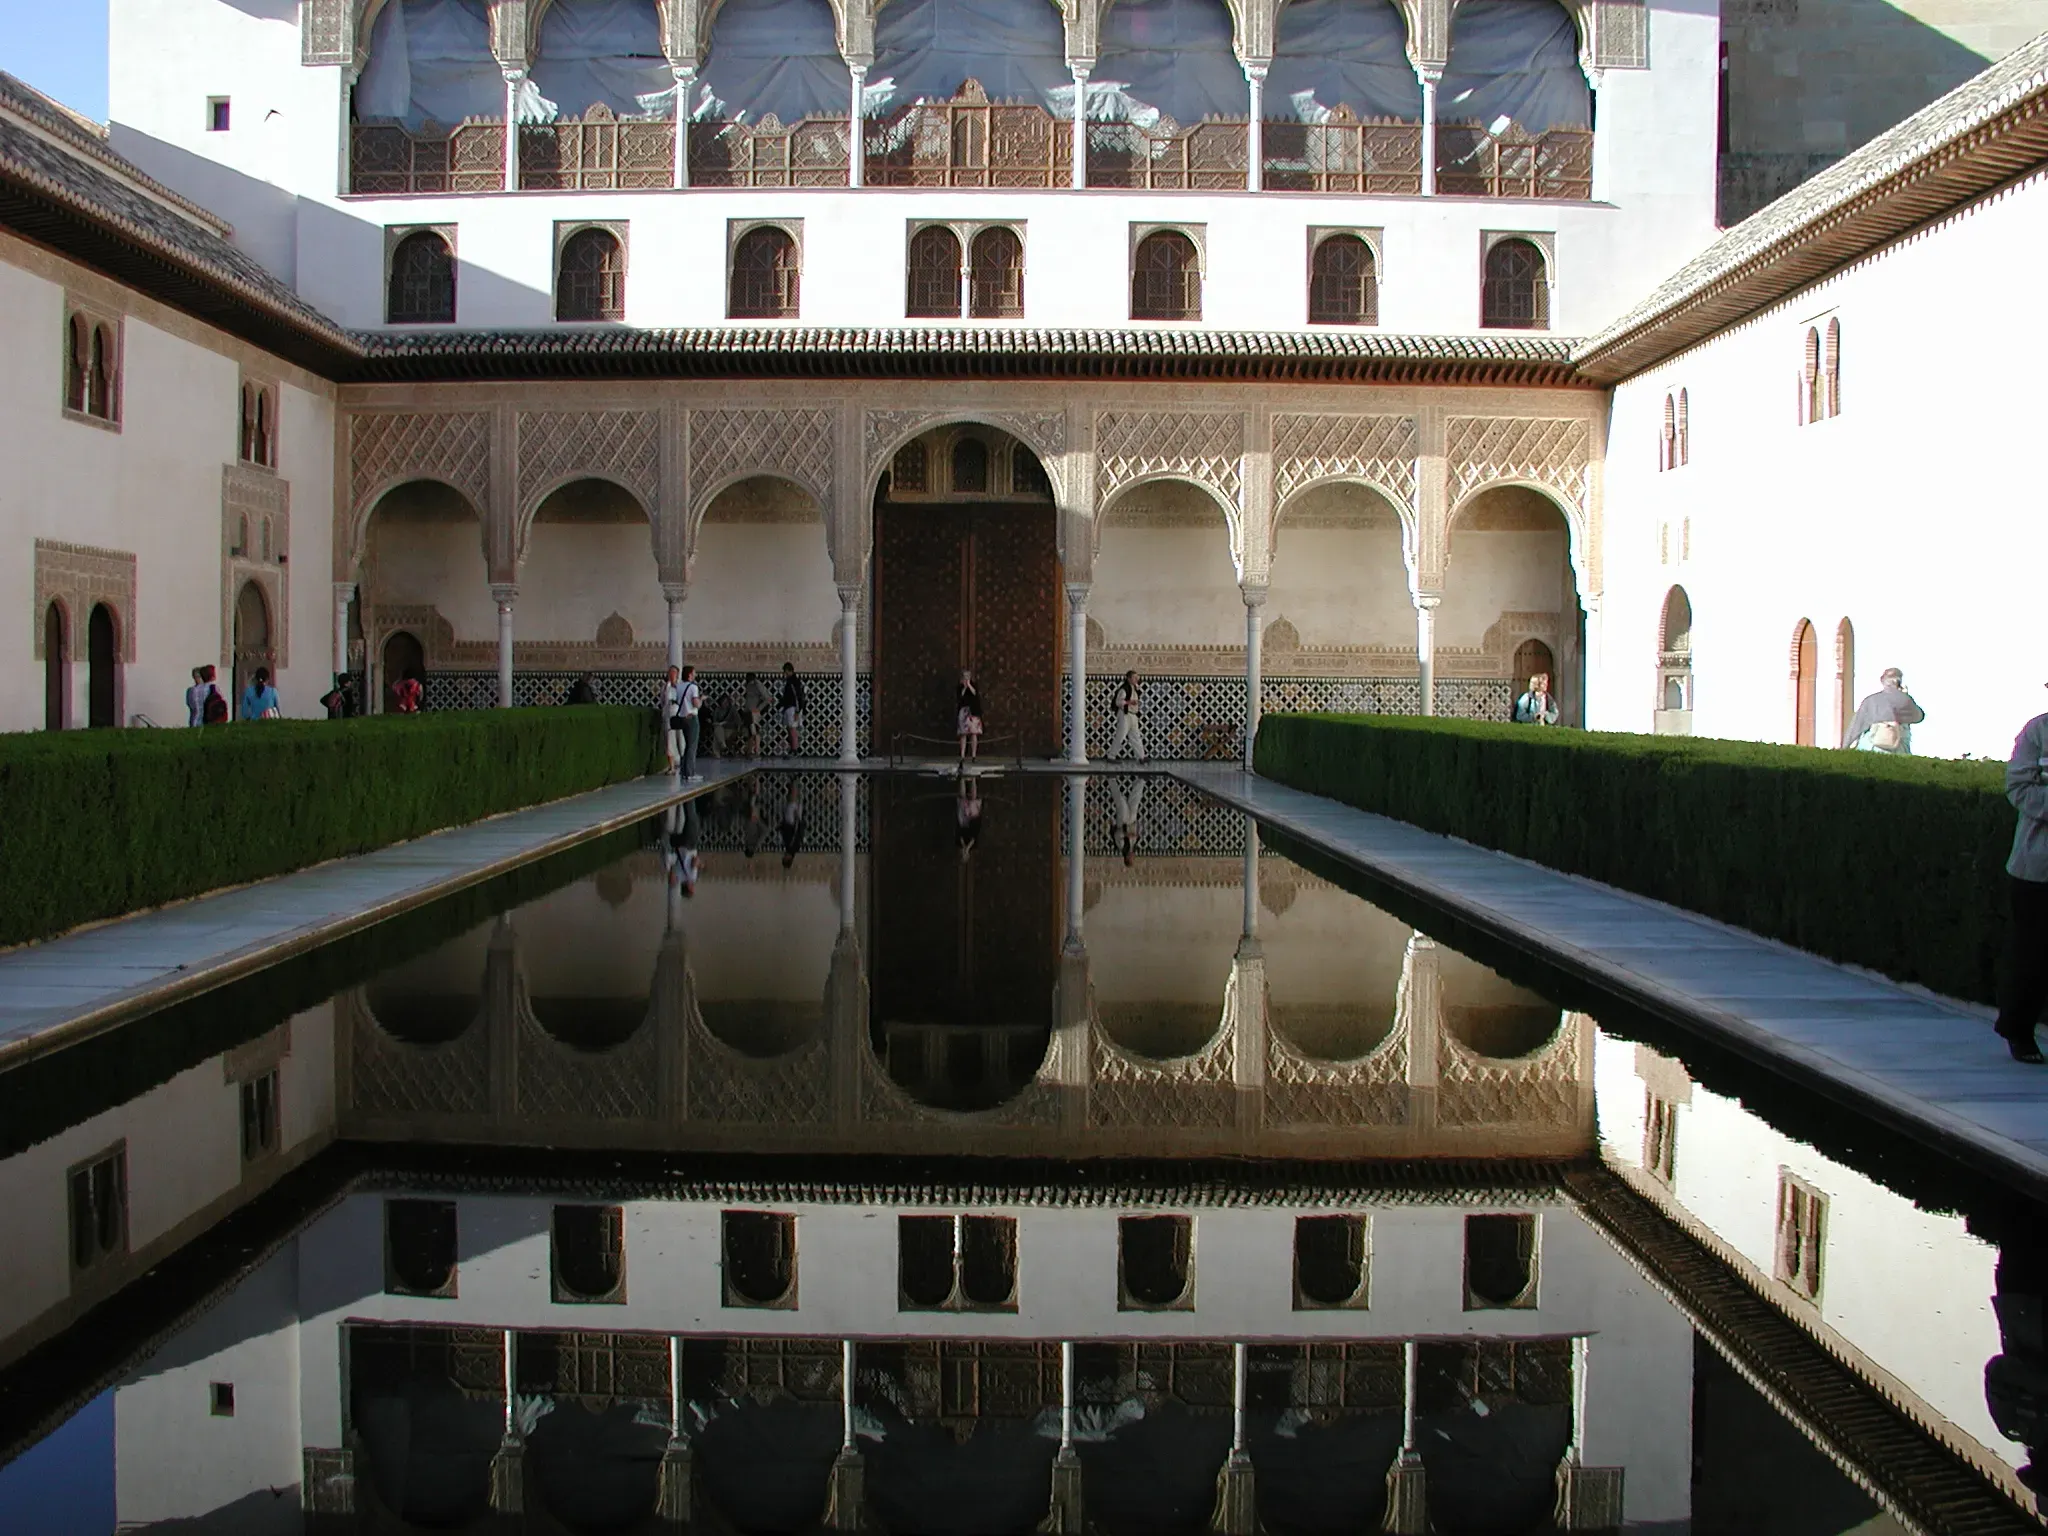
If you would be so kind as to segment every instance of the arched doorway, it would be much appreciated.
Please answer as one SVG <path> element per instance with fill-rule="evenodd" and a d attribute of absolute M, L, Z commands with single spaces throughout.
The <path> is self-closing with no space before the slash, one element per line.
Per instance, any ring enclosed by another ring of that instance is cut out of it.
<path fill-rule="evenodd" d="M 68 723 L 70 678 L 69 638 L 63 609 L 57 602 L 48 604 L 44 618 L 45 706 L 45 729 L 62 731 Z"/>
<path fill-rule="evenodd" d="M 1453 510 L 1448 538 L 1444 593 L 1435 623 L 1434 640 L 1441 659 L 1461 650 L 1483 655 L 1487 676 L 1460 675 L 1457 664 L 1440 664 L 1435 683 L 1435 712 L 1504 720 L 1534 671 L 1548 670 L 1562 725 L 1582 725 L 1585 694 L 1583 614 L 1571 558 L 1571 528 L 1557 501 L 1534 487 L 1509 484 L 1483 488 Z M 1548 669 L 1523 664 L 1532 641 L 1552 658 Z"/>
<path fill-rule="evenodd" d="M 1530 639 L 1524 641 L 1517 647 L 1511 669 L 1510 683 L 1518 690 L 1526 686 L 1529 678 L 1540 675 L 1552 675 L 1555 689 L 1555 660 L 1550 646 L 1540 640 Z"/>
<path fill-rule="evenodd" d="M 1659 645 L 1658 700 L 1653 716 L 1653 731 L 1658 734 L 1692 734 L 1693 680 L 1691 657 L 1691 632 L 1693 617 L 1688 595 L 1680 585 L 1668 590 L 1660 626 Z"/>
<path fill-rule="evenodd" d="M 97 604 L 90 612 L 88 623 L 88 725 L 93 728 L 114 727 L 119 723 L 118 683 L 118 638 L 116 620 L 106 604 Z"/>
<path fill-rule="evenodd" d="M 1796 628 L 1793 646 L 1792 666 L 1795 713 L 1795 744 L 1810 746 L 1816 744 L 1817 639 L 1811 622 L 1802 617 Z"/>
<path fill-rule="evenodd" d="M 393 487 L 378 499 L 365 524 L 360 585 L 361 623 L 373 640 L 399 626 L 415 634 L 434 633 L 443 645 L 497 648 L 498 616 L 484 549 L 480 513 L 461 492 L 437 480 L 412 480 Z M 374 674 L 365 681 L 364 697 L 381 710 L 391 709 L 390 687 L 403 674 L 384 669 L 383 643 L 365 655 Z M 524 627 L 534 611 L 521 588 L 520 621 Z M 495 679 L 490 681 L 488 696 L 495 697 Z M 410 664 L 424 666 L 421 654 Z"/>
<path fill-rule="evenodd" d="M 1836 638 L 1836 717 L 1834 723 L 1834 734 L 1837 741 L 1841 740 L 1855 714 L 1858 702 L 1855 690 L 1855 636 L 1852 621 L 1846 616 L 1839 622 Z"/>
<path fill-rule="evenodd" d="M 949 739 L 953 733 L 955 690 L 961 669 L 974 670 L 989 732 L 1000 751 L 1014 738 L 1027 756 L 1051 757 L 1060 751 L 1061 606 L 1056 518 L 1045 470 L 1027 446 L 994 429 L 968 424 L 937 429 L 901 447 L 875 498 L 874 749 L 887 751 L 898 736 Z"/>
<path fill-rule="evenodd" d="M 425 655 L 421 641 L 409 631 L 399 630 L 388 637 L 381 652 L 382 706 L 384 712 L 393 712 L 396 706 L 393 690 L 400 680 L 416 676 L 424 683 Z"/>
<path fill-rule="evenodd" d="M 237 594 L 234 615 L 232 694 L 230 698 L 231 708 L 239 710 L 241 699 L 257 668 L 272 665 L 271 635 L 268 605 L 261 587 L 255 581 L 246 581 Z"/>

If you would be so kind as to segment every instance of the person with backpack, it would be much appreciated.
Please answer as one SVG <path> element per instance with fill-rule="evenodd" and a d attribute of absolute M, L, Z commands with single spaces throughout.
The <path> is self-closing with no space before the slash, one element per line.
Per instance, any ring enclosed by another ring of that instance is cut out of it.
<path fill-rule="evenodd" d="M 333 688 L 319 700 L 329 720 L 352 718 L 357 713 L 351 678 L 345 673 L 335 673 Z"/>
<path fill-rule="evenodd" d="M 1117 723 L 1106 757 L 1112 761 L 1128 746 L 1141 763 L 1150 762 L 1140 722 L 1141 684 L 1136 670 L 1126 672 L 1113 694 L 1111 707 Z"/>
<path fill-rule="evenodd" d="M 215 669 L 209 666 L 202 669 L 206 675 L 206 694 L 201 706 L 201 724 L 207 726 L 229 723 L 230 709 L 227 701 L 218 689 L 215 679 Z"/>
<path fill-rule="evenodd" d="M 188 711 L 188 727 L 198 727 L 206 723 L 204 713 L 208 695 L 214 691 L 213 680 L 216 674 L 213 665 L 202 665 L 192 669 L 193 684 L 186 692 L 185 699 Z"/>

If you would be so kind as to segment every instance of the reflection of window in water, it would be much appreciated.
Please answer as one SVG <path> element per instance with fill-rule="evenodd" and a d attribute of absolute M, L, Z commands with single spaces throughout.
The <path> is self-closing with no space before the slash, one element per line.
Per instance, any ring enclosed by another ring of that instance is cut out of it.
<path fill-rule="evenodd" d="M 616 1206 L 567 1205 L 554 1207 L 551 1222 L 551 1264 L 555 1302 L 624 1302 L 623 1210 Z"/>
<path fill-rule="evenodd" d="M 1012 1217 L 980 1215 L 899 1216 L 899 1307 L 904 1310 L 1014 1310 L 1016 1302 L 1017 1250 L 1016 1221 Z"/>
<path fill-rule="evenodd" d="M 385 1291 L 391 1295 L 454 1296 L 458 1256 L 456 1205 L 450 1201 L 395 1199 L 385 1201 Z"/>
<path fill-rule="evenodd" d="M 1369 1229 L 1363 1215 L 1299 1216 L 1294 1227 L 1295 1310 L 1331 1309 L 1363 1306 L 1368 1275 Z"/>
<path fill-rule="evenodd" d="M 724 1283 L 724 1304 L 729 1307 L 793 1307 L 797 1281 L 797 1224 L 795 1215 L 775 1212 L 727 1210 L 721 1214 L 721 1248 Z"/>
<path fill-rule="evenodd" d="M 1536 1306 L 1537 1286 L 1537 1220 L 1533 1214 L 1479 1214 L 1465 1217 L 1465 1310 L 1519 1309 Z"/>
<path fill-rule="evenodd" d="M 1192 1218 L 1180 1215 L 1121 1217 L 1118 1224 L 1119 1310 L 1159 1310 L 1181 1308 L 1192 1304 L 1193 1274 Z"/>
<path fill-rule="evenodd" d="M 1776 1225 L 1777 1230 L 1775 1276 L 1807 1300 L 1817 1300 L 1822 1286 L 1828 1197 L 1789 1171 L 1780 1169 Z"/>

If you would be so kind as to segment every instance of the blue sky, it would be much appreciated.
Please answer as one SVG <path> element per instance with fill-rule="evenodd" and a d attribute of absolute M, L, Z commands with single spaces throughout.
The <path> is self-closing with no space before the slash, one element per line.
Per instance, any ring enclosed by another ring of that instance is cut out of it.
<path fill-rule="evenodd" d="M 107 88 L 107 0 L 0 0 L 0 68 L 96 120 L 105 121 Z"/>

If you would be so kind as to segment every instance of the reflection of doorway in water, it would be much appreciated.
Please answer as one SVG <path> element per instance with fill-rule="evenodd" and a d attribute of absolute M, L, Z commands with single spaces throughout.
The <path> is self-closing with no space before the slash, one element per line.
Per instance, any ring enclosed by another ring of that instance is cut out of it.
<path fill-rule="evenodd" d="M 961 857 L 961 799 L 950 784 L 888 777 L 871 781 L 873 954 L 870 1043 L 887 1074 L 922 1104 L 961 1112 L 991 1108 L 1017 1095 L 1034 1079 L 1050 1042 L 1058 962 L 1060 786 L 1054 779 L 1009 778 L 981 782 L 979 824 L 969 856 Z"/>

